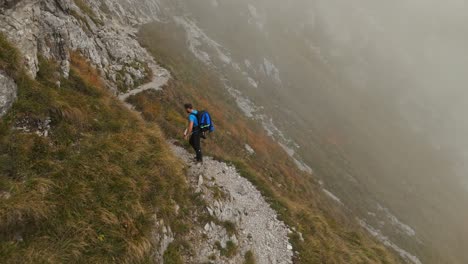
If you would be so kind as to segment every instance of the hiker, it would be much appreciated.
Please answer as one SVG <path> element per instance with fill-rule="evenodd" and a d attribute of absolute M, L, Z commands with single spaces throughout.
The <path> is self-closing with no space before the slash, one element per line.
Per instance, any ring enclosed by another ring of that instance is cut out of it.
<path fill-rule="evenodd" d="M 199 123 L 197 115 L 198 115 L 198 111 L 194 109 L 193 108 L 192 104 L 188 103 L 184 105 L 185 111 L 189 114 L 188 119 L 188 127 L 184 134 L 184 137 L 186 140 L 189 139 L 189 142 L 195 151 L 196 155 L 196 162 L 198 162 L 202 163 L 203 161 L 201 146 L 200 142 L 201 140 L 202 132 L 199 126 Z"/>

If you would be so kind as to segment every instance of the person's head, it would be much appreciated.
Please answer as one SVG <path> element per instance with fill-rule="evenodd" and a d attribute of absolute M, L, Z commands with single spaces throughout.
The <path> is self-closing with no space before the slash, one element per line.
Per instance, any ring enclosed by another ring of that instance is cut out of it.
<path fill-rule="evenodd" d="M 193 107 L 192 104 L 188 103 L 187 103 L 183 105 L 185 106 L 184 107 L 187 113 L 191 113 L 193 111 Z"/>

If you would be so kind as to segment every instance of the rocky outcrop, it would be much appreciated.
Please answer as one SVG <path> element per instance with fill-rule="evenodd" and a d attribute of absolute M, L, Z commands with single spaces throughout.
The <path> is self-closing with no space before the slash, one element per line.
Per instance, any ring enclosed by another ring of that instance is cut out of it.
<path fill-rule="evenodd" d="M 157 18 L 159 7 L 157 0 L 122 0 L 116 1 L 104 0 L 100 1 L 80 0 L 2 0 L 0 4 L 0 31 L 21 51 L 26 69 L 31 76 L 35 77 L 39 69 L 39 56 L 51 58 L 60 63 L 62 74 L 67 77 L 70 70 L 70 58 L 72 52 L 77 52 L 88 59 L 90 63 L 100 70 L 104 79 L 108 80 L 109 87 L 117 93 L 125 93 L 146 81 L 151 74 L 151 69 L 155 69 L 155 62 L 145 49 L 141 47 L 136 38 L 136 26 Z"/>
<path fill-rule="evenodd" d="M 119 72 L 125 77 L 126 72 L 137 79 L 145 75 L 137 73 L 142 70 L 138 62 L 146 62 L 151 58 L 135 39 L 135 30 L 132 26 L 149 21 L 150 16 L 135 18 L 139 13 L 133 13 L 124 8 L 116 2 L 107 1 L 61 0 L 23 0 L 8 8 L 2 8 L 0 16 L 0 29 L 23 53 L 26 65 L 31 75 L 35 76 L 38 70 L 38 54 L 48 58 L 53 58 L 61 62 L 63 73 L 67 76 L 69 69 L 69 52 L 78 51 L 88 58 L 93 65 L 100 69 L 115 82 Z M 135 1 L 134 9 L 138 7 L 147 10 L 143 4 Z M 155 12 L 154 7 L 147 9 Z M 128 5 L 128 1 L 121 1 Z"/>
<path fill-rule="evenodd" d="M 17 87 L 14 81 L 10 78 L 0 71 L 0 117 L 3 116 L 13 103 L 16 97 L 16 93 Z"/>
<path fill-rule="evenodd" d="M 158 220 L 155 214 L 154 219 L 155 225 L 152 234 L 153 242 L 156 247 L 153 254 L 153 258 L 156 263 L 164 263 L 164 254 L 168 248 L 171 243 L 175 240 L 175 236 L 170 227 L 170 226 L 166 225 L 163 220 Z"/>

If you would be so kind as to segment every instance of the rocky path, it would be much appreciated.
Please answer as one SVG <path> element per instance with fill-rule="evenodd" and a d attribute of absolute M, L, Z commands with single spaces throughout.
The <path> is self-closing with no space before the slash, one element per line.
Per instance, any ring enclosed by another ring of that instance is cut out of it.
<path fill-rule="evenodd" d="M 130 90 L 129 92 L 125 93 L 119 95 L 119 99 L 124 102 L 131 96 L 142 92 L 148 90 L 162 90 L 162 87 L 167 84 L 170 78 L 170 74 L 169 71 L 155 64 L 151 64 L 150 67 L 154 75 L 152 81 L 148 83 L 142 85 L 135 89 Z"/>
<path fill-rule="evenodd" d="M 191 263 L 244 263 L 245 254 L 250 251 L 254 256 L 256 264 L 292 263 L 293 252 L 292 247 L 288 240 L 289 229 L 283 222 L 278 220 L 275 212 L 264 199 L 259 191 L 246 179 L 240 176 L 235 167 L 216 161 L 211 158 L 206 158 L 203 164 L 196 164 L 192 161 L 193 157 L 183 148 L 172 144 L 173 152 L 188 165 L 188 172 L 189 180 L 196 191 L 200 193 L 207 204 L 207 210 L 211 217 L 207 223 L 202 223 L 204 226 L 192 232 L 191 244 L 196 253 L 187 260 Z"/>

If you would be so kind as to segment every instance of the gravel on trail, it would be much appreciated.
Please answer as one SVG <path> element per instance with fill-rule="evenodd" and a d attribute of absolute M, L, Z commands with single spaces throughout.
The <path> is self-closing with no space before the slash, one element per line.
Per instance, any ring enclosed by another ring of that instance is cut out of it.
<path fill-rule="evenodd" d="M 203 164 L 195 163 L 192 155 L 183 148 L 171 143 L 171 147 L 176 155 L 187 164 L 189 181 L 194 190 L 200 194 L 207 204 L 206 210 L 214 220 L 207 223 L 202 223 L 202 227 L 192 232 L 191 245 L 195 254 L 190 257 L 190 263 L 244 263 L 244 256 L 248 251 L 252 252 L 257 264 L 292 263 L 293 249 L 287 236 L 292 232 L 283 222 L 279 220 L 276 213 L 265 200 L 259 191 L 246 179 L 237 172 L 235 167 L 206 156 Z M 236 228 L 233 232 L 232 224 Z"/>

